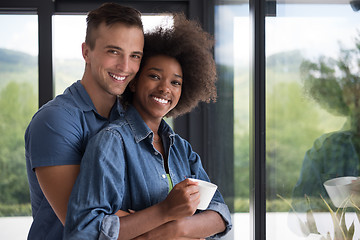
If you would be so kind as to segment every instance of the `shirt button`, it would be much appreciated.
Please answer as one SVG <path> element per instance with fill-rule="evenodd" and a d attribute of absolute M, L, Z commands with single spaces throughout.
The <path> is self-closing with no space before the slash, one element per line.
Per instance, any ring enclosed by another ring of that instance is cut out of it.
<path fill-rule="evenodd" d="M 154 152 L 155 155 L 158 155 L 158 152 Z"/>
<path fill-rule="evenodd" d="M 165 179 L 166 177 L 165 173 L 164 175 L 163 173 L 162 178 Z"/>

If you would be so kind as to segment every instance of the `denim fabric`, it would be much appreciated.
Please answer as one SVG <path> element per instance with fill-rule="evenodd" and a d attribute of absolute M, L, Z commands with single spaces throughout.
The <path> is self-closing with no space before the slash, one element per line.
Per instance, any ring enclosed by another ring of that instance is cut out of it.
<path fill-rule="evenodd" d="M 106 240 L 110 239 L 113 240 L 117 240 L 119 231 L 120 223 L 119 217 L 118 217 L 115 215 L 108 215 L 104 217 L 102 226 L 101 231 L 99 236 L 99 240 Z"/>
<path fill-rule="evenodd" d="M 85 89 L 79 81 L 78 81 L 65 90 L 64 94 L 60 95 L 40 108 L 34 116 L 27 129 L 25 135 L 25 148 L 28 179 L 29 184 L 33 218 L 34 218 L 28 237 L 29 240 L 36 239 L 52 239 L 50 240 L 62 239 L 63 231 L 64 227 L 55 214 L 43 193 L 41 189 L 33 168 L 44 166 L 69 165 L 80 164 L 86 146 L 89 139 L 112 120 L 117 119 L 122 111 L 121 105 L 117 102 L 112 111 L 109 119 L 104 118 L 98 114 L 90 98 Z"/>
<path fill-rule="evenodd" d="M 109 228 L 104 221 L 105 216 L 112 215 L 120 209 L 126 211 L 130 209 L 138 211 L 163 201 L 168 195 L 169 185 L 164 166 L 164 161 L 161 155 L 152 145 L 153 133 L 147 126 L 134 108 L 130 106 L 125 114 L 125 118 L 121 118 L 98 133 L 95 137 L 90 140 L 82 161 L 80 174 L 74 187 L 70 198 L 64 234 L 64 239 L 98 239 L 100 231 Z M 174 185 L 190 177 L 210 181 L 202 166 L 200 158 L 192 149 L 189 143 L 176 134 L 172 130 L 163 120 L 159 130 L 167 151 L 170 175 Z M 226 230 L 214 237 L 222 236 L 231 229 L 231 222 L 230 213 L 219 191 L 217 191 L 208 208 L 217 212 L 223 217 L 227 226 Z"/>

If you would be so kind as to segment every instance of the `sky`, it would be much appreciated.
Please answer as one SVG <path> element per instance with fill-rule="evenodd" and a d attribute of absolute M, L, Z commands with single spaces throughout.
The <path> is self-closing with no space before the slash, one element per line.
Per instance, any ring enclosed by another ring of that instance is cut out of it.
<path fill-rule="evenodd" d="M 24 52 L 36 56 L 38 53 L 38 36 L 37 15 L 0 15 L 0 47 Z M 53 18 L 53 53 L 55 58 L 82 58 L 81 51 L 81 44 L 85 41 L 86 23 L 86 15 L 55 15 Z M 151 30 L 156 26 L 161 24 L 162 25 L 167 26 L 173 22 L 167 16 L 142 16 L 145 31 Z"/>
<path fill-rule="evenodd" d="M 339 41 L 346 46 L 351 46 L 356 35 L 356 29 L 360 29 L 360 12 L 353 12 L 350 6 L 344 5 L 305 5 L 277 4 L 277 17 L 266 17 L 266 52 L 268 56 L 275 53 L 300 49 L 305 53 L 313 56 L 325 53 L 334 56 L 338 53 Z M 221 5 L 215 8 L 215 25 L 216 55 L 217 61 L 226 64 L 231 64 L 235 61 L 248 61 L 250 29 L 248 7 L 245 3 L 241 5 Z M 0 47 L 22 51 L 36 56 L 38 52 L 37 25 L 37 15 L 0 15 Z M 84 40 L 86 27 L 85 16 L 63 15 L 55 15 L 53 19 L 53 53 L 55 58 L 81 58 L 81 44 Z M 145 16 L 143 20 L 145 29 L 149 29 L 165 21 L 163 17 Z"/>
<path fill-rule="evenodd" d="M 354 12 L 349 5 L 338 5 L 334 4 L 324 5 L 305 4 L 301 5 L 289 4 L 277 4 L 277 17 L 267 17 L 265 21 L 266 35 L 266 55 L 268 56 L 277 53 L 294 50 L 300 50 L 305 56 L 312 57 L 323 55 L 336 57 L 339 49 L 339 43 L 341 43 L 346 47 L 354 47 L 354 39 L 357 35 L 357 31 L 360 31 L 360 12 Z M 216 46 L 215 55 L 218 63 L 232 66 L 234 62 L 248 62 L 250 49 L 250 26 L 248 6 L 244 4 L 242 5 L 221 5 L 215 8 L 215 32 Z"/>
<path fill-rule="evenodd" d="M 25 52 L 34 56 L 38 54 L 38 36 L 37 15 L 0 15 L 0 47 L 20 51 Z"/>

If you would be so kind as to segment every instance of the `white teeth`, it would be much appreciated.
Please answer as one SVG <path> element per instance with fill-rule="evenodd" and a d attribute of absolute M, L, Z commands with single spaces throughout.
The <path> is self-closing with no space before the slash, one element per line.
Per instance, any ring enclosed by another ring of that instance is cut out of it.
<path fill-rule="evenodd" d="M 166 100 L 161 98 L 153 97 L 153 99 L 159 102 L 164 104 L 168 103 L 168 100 Z"/>
<path fill-rule="evenodd" d="M 111 73 L 109 73 L 109 75 L 119 81 L 121 81 L 125 80 L 126 77 L 117 76 Z"/>

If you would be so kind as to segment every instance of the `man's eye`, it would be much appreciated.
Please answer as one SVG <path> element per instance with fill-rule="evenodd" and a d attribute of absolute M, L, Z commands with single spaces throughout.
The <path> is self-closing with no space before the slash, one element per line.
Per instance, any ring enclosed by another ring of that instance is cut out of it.
<path fill-rule="evenodd" d="M 109 53 L 114 54 L 118 54 L 118 51 L 116 50 L 108 50 Z"/>
<path fill-rule="evenodd" d="M 137 59 L 141 59 L 141 56 L 139 55 L 133 55 L 130 57 Z"/>

